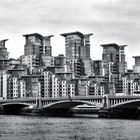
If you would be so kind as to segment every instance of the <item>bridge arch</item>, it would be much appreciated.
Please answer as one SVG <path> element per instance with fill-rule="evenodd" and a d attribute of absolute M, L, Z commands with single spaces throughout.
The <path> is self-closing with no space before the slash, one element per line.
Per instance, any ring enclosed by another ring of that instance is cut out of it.
<path fill-rule="evenodd" d="M 87 101 L 75 100 L 69 101 L 71 100 L 67 100 L 63 101 L 59 101 L 48 104 L 43 107 L 43 109 L 56 108 L 69 108 L 69 109 L 74 107 L 78 105 L 82 105 L 85 104 L 90 105 L 94 105 L 97 103 L 92 103 Z"/>
<path fill-rule="evenodd" d="M 45 115 L 50 115 L 48 114 L 53 115 L 57 115 L 57 116 L 61 115 L 59 116 L 69 115 L 73 114 L 72 109 L 73 108 L 79 105 L 83 105 L 86 104 L 90 105 L 94 105 L 97 103 L 91 103 L 86 101 L 76 100 L 70 100 L 72 101 L 68 100 L 64 100 L 66 101 L 58 101 L 44 106 L 43 109 Z"/>
<path fill-rule="evenodd" d="M 140 99 L 136 99 L 134 100 L 124 101 L 126 102 L 116 104 L 108 108 L 107 109 L 107 117 L 116 118 L 139 118 L 140 116 Z"/>
<path fill-rule="evenodd" d="M 25 103 L 6 103 L 2 104 L 2 110 L 3 114 L 9 114 L 14 115 L 21 114 L 23 109 L 27 107 L 33 107 L 29 104 Z"/>

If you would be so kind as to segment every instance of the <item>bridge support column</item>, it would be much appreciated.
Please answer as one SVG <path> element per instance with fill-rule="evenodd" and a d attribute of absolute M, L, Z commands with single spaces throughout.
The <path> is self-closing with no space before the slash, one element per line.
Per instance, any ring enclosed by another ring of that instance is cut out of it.
<path fill-rule="evenodd" d="M 36 102 L 36 106 L 39 108 L 43 107 L 42 106 L 41 97 L 37 98 Z"/>
<path fill-rule="evenodd" d="M 104 95 L 103 102 L 103 107 L 105 107 L 105 108 L 109 106 L 109 100 L 107 94 L 105 97 Z"/>
<path fill-rule="evenodd" d="M 1 103 L 0 106 L 0 114 L 3 114 L 3 107 Z"/>

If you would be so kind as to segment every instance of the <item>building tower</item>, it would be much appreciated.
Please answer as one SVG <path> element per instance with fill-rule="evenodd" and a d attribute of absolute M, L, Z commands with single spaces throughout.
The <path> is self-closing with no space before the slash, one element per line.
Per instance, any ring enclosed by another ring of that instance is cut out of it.
<path fill-rule="evenodd" d="M 133 71 L 136 73 L 140 73 L 140 56 L 133 56 L 133 57 L 135 60 L 135 65 L 133 67 Z"/>
<path fill-rule="evenodd" d="M 26 39 L 26 41 L 24 47 L 24 55 L 42 55 L 43 53 L 43 39 L 42 41 L 43 36 L 37 33 L 32 33 L 34 34 L 29 34 L 23 35 Z"/>
<path fill-rule="evenodd" d="M 21 56 L 21 60 L 22 64 L 24 64 L 28 66 L 29 70 L 29 71 L 31 74 L 35 72 L 39 72 L 38 71 L 39 66 L 43 66 L 42 65 L 43 60 L 41 59 L 45 58 L 42 56 L 51 56 L 52 54 L 52 46 L 50 44 L 50 40 L 53 35 L 47 36 L 45 36 L 45 37 L 37 33 L 34 33 L 30 34 L 23 35 L 25 38 L 26 39 L 24 47 L 24 54 L 25 55 Z"/>
<path fill-rule="evenodd" d="M 112 44 L 108 44 L 100 45 L 103 47 L 103 51 L 102 58 L 103 60 L 106 64 L 106 75 L 108 78 L 110 85 L 113 84 L 115 85 L 115 89 L 116 90 L 111 92 L 118 92 L 118 83 L 121 78 L 121 75 L 125 73 L 127 68 L 127 63 L 125 62 L 125 58 L 124 49 L 126 45 L 120 45 L 120 46 L 114 43 L 110 43 Z M 111 86 L 110 87 L 110 91 L 111 89 L 111 87 L 114 88 L 114 87 Z"/>
<path fill-rule="evenodd" d="M 80 32 L 76 31 L 78 32 L 73 32 L 61 34 L 61 35 L 65 37 L 65 55 L 69 60 L 71 64 L 73 71 L 73 78 L 78 77 L 85 74 L 87 75 L 91 75 L 91 67 L 90 50 L 90 36 L 94 34 L 84 34 Z"/>
<path fill-rule="evenodd" d="M 26 41 L 24 47 L 24 55 L 42 55 L 44 54 L 48 56 L 51 56 L 52 50 L 52 48 L 50 44 L 50 38 L 54 36 L 53 35 L 47 36 L 45 36 L 45 37 L 37 33 L 32 33 L 34 34 L 29 34 L 23 35 L 26 39 Z"/>
<path fill-rule="evenodd" d="M 66 57 L 68 57 L 70 59 L 90 59 L 90 36 L 93 34 L 87 34 L 85 35 L 80 32 L 77 31 L 77 32 L 66 33 L 62 34 L 61 35 L 65 37 L 65 53 Z"/>
<path fill-rule="evenodd" d="M 5 42 L 9 40 L 7 39 L 3 40 L 0 40 L 0 59 L 8 59 L 8 54 L 10 53 L 7 52 L 7 48 L 5 46 Z"/>
<path fill-rule="evenodd" d="M 9 67 L 8 62 L 8 57 L 9 53 L 7 52 L 7 48 L 5 46 L 5 42 L 9 40 L 7 39 L 3 39 L 5 40 L 0 40 L 0 70 L 3 70 Z"/>
<path fill-rule="evenodd" d="M 49 35 L 51 36 L 45 36 L 43 39 L 44 53 L 46 56 L 52 56 L 52 51 L 51 40 L 50 40 L 52 36 L 53 38 L 53 35 Z"/>

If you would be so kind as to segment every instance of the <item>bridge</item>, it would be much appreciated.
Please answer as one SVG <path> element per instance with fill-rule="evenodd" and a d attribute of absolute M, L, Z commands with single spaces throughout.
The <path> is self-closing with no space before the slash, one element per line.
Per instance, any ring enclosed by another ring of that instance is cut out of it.
<path fill-rule="evenodd" d="M 110 112 L 116 112 L 113 110 L 120 110 L 120 107 L 128 106 L 127 102 L 128 103 L 130 102 L 129 106 L 133 106 L 136 101 L 137 103 L 136 105 L 138 106 L 138 102 L 140 102 L 140 97 L 138 96 L 99 96 L 91 96 L 85 97 L 87 96 L 77 97 L 74 97 L 69 100 L 67 99 L 69 98 L 41 98 L 37 100 L 34 98 L 26 98 L 14 99 L 4 100 L 0 100 L 0 110 L 6 114 L 13 114 L 20 113 L 20 111 L 24 108 L 41 108 L 45 114 L 45 112 L 48 112 L 54 113 L 56 112 L 60 113 L 65 112 L 70 112 L 70 109 L 78 105 L 85 104 L 97 104 L 101 106 L 102 107 L 107 107 Z M 14 110 L 16 111 L 13 111 Z"/>
<path fill-rule="evenodd" d="M 107 113 L 106 117 L 117 118 L 140 118 L 140 99 L 135 99 L 137 100 L 131 100 L 116 104 L 108 108 L 107 109 L 108 113 Z"/>

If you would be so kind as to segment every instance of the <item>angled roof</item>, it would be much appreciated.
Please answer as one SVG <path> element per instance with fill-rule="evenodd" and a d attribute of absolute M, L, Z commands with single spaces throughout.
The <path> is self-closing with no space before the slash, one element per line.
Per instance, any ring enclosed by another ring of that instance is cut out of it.
<path fill-rule="evenodd" d="M 44 36 L 44 39 L 49 39 L 55 35 L 50 35 L 48 36 Z"/>
<path fill-rule="evenodd" d="M 126 47 L 128 45 L 119 45 L 115 43 L 111 43 L 107 44 L 103 44 L 99 46 L 105 47 L 109 47 L 122 48 Z"/>
<path fill-rule="evenodd" d="M 85 34 L 85 36 L 90 36 L 94 34 L 92 33 L 88 33 L 90 34 Z"/>
<path fill-rule="evenodd" d="M 7 39 L 3 39 L 5 40 L 0 40 L 0 48 L 5 48 L 5 42 L 9 40 Z"/>
<path fill-rule="evenodd" d="M 140 58 L 140 56 L 131 56 L 134 58 Z"/>
<path fill-rule="evenodd" d="M 43 36 L 41 34 L 37 33 L 30 33 L 32 34 L 27 34 L 23 35 L 24 37 L 33 36 L 37 36 L 41 38 L 43 38 Z"/>
<path fill-rule="evenodd" d="M 61 35 L 65 37 L 69 35 L 75 35 L 75 34 L 81 37 L 84 37 L 84 34 L 78 31 L 74 31 L 76 32 L 72 32 L 60 34 Z"/>
<path fill-rule="evenodd" d="M 127 45 L 120 45 L 120 47 L 125 47 L 129 45 Z"/>
<path fill-rule="evenodd" d="M 9 40 L 7 39 L 2 39 L 4 40 L 0 40 L 0 42 L 5 42 Z"/>
<path fill-rule="evenodd" d="M 118 49 L 119 45 L 115 43 L 111 43 L 107 44 L 103 44 L 99 46 L 106 47 L 117 47 Z"/>

